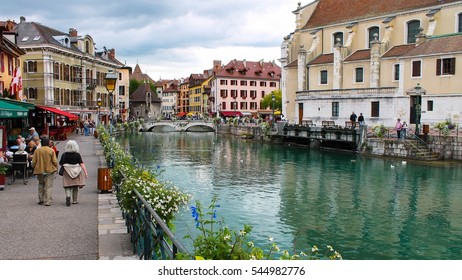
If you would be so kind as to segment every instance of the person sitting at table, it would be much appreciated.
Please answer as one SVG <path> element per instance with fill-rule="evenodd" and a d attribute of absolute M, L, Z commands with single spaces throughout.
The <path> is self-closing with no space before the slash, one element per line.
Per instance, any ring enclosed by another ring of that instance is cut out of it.
<path fill-rule="evenodd" d="M 34 153 L 37 148 L 36 143 L 35 141 L 29 141 L 28 145 L 25 149 L 25 150 L 28 154 L 28 161 L 29 167 L 30 169 L 32 165 L 31 164 Z"/>
<path fill-rule="evenodd" d="M 40 137 L 39 136 L 34 127 L 31 127 L 29 130 L 29 134 L 26 139 L 26 142 L 30 142 L 30 141 L 35 139 L 36 137 Z"/>
<path fill-rule="evenodd" d="M 7 168 L 7 174 L 6 172 L 7 176 L 10 172 L 12 168 L 11 162 L 10 164 L 8 161 L 8 159 L 4 152 L 0 150 L 0 166 L 6 166 Z"/>

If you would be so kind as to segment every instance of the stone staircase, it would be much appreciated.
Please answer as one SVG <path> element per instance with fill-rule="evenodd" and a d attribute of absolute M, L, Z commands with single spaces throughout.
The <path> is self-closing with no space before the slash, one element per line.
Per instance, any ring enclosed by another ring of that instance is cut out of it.
<path fill-rule="evenodd" d="M 440 160 L 441 158 L 440 154 L 433 151 L 432 150 L 426 143 L 419 139 L 415 139 L 409 138 L 405 140 L 405 145 L 408 151 L 409 152 L 408 157 L 419 160 L 431 161 Z"/>

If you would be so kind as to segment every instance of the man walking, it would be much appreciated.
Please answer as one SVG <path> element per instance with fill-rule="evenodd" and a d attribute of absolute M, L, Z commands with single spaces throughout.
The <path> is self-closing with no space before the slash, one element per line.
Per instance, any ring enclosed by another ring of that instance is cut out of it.
<path fill-rule="evenodd" d="M 353 128 L 355 128 L 356 124 L 357 115 L 353 112 L 352 113 L 350 116 L 350 119 L 352 127 Z"/>
<path fill-rule="evenodd" d="M 32 161 L 32 165 L 34 169 L 34 175 L 37 175 L 38 180 L 39 184 L 38 189 L 38 194 L 39 204 L 43 204 L 46 206 L 50 206 L 52 201 L 52 197 L 51 192 L 54 178 L 54 174 L 57 170 L 58 163 L 56 155 L 53 149 L 49 147 L 49 138 L 44 136 L 41 140 L 42 146 L 35 151 L 33 157 Z"/>

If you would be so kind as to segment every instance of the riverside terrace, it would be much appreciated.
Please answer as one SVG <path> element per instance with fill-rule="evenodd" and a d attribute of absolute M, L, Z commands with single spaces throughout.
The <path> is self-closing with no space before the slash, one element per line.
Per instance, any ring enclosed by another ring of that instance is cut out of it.
<path fill-rule="evenodd" d="M 105 166 L 99 141 L 91 136 L 87 136 L 72 134 L 69 139 L 76 140 L 80 147 L 80 152 L 89 173 L 86 186 L 79 190 L 79 204 L 73 204 L 68 208 L 65 203 L 65 194 L 62 185 L 62 177 L 56 175 L 53 185 L 52 193 L 53 201 L 50 207 L 38 205 L 37 190 L 38 183 L 36 178 L 30 178 L 25 186 L 20 179 L 10 185 L 6 185 L 4 190 L 0 192 L 0 238 L 0 259 L 5 260 L 99 260 L 122 259 L 139 259 L 133 253 L 129 235 L 114 193 L 100 193 L 97 189 L 97 169 Z M 60 154 L 64 153 L 65 141 L 56 141 Z"/>

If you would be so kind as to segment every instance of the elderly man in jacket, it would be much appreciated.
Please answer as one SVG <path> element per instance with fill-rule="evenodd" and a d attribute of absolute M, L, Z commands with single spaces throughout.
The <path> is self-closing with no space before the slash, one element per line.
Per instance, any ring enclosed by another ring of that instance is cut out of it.
<path fill-rule="evenodd" d="M 32 165 L 34 169 L 34 175 L 37 175 L 38 180 L 39 184 L 38 189 L 38 194 L 39 204 L 43 204 L 46 206 L 50 206 L 52 201 L 52 197 L 51 192 L 54 178 L 54 174 L 57 170 L 58 165 L 58 161 L 55 153 L 53 149 L 49 147 L 49 138 L 43 137 L 41 140 L 42 146 L 35 151 L 32 160 Z"/>

